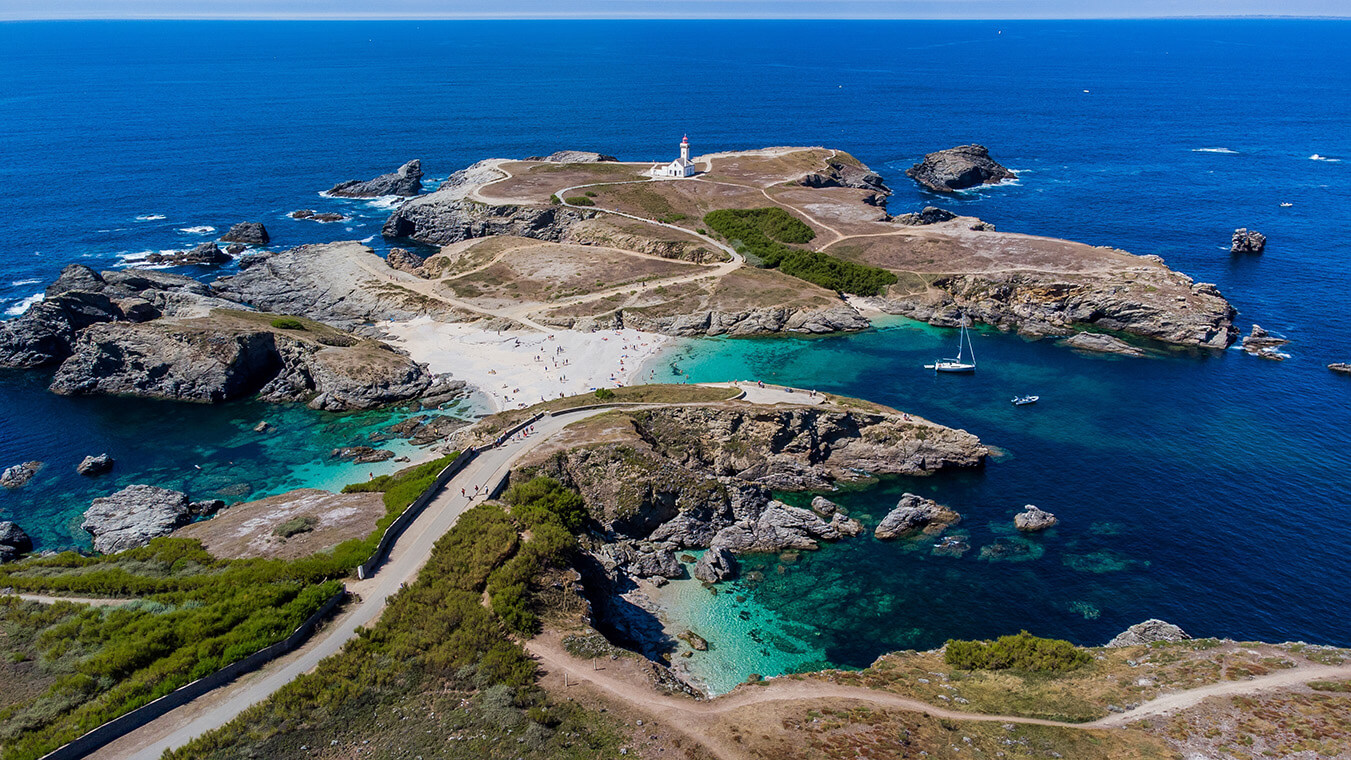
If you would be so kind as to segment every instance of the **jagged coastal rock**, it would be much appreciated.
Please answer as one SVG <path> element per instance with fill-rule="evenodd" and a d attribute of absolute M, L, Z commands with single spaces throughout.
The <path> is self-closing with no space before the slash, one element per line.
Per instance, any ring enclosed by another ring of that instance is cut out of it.
<path fill-rule="evenodd" d="M 1342 374 L 1351 374 L 1351 363 L 1332 363 L 1327 366 L 1331 371 Z"/>
<path fill-rule="evenodd" d="M 1024 506 L 1024 511 L 1014 516 L 1015 527 L 1020 531 L 1027 532 L 1039 532 L 1055 526 L 1059 522 L 1056 516 L 1031 504 Z"/>
<path fill-rule="evenodd" d="M 739 567 L 733 553 L 725 547 L 719 546 L 710 548 L 699 558 L 692 573 L 695 578 L 704 582 L 713 583 L 719 582 L 735 576 Z"/>
<path fill-rule="evenodd" d="M 20 487 L 28 483 L 45 464 L 40 461 L 28 461 L 8 467 L 0 474 L 0 487 L 11 489 Z"/>
<path fill-rule="evenodd" d="M 647 578 L 673 579 L 684 577 L 685 571 L 677 558 L 671 545 L 644 541 L 622 540 L 604 544 L 596 551 L 596 557 L 608 572 L 614 572 L 621 567 L 634 577 Z"/>
<path fill-rule="evenodd" d="M 329 190 L 327 194 L 340 197 L 367 198 L 386 196 L 410 197 L 418 195 L 421 191 L 423 174 L 419 158 L 404 164 L 394 172 L 382 175 L 370 180 L 351 180 L 337 184 Z"/>
<path fill-rule="evenodd" d="M 230 242 L 257 247 L 266 246 L 270 241 L 270 236 L 263 224 L 258 222 L 242 222 L 233 225 L 227 233 L 219 239 L 223 242 Z"/>
<path fill-rule="evenodd" d="M 1079 350 L 1100 353 L 1107 353 L 1135 357 L 1145 356 L 1145 351 L 1139 347 L 1133 346 L 1116 337 L 1100 333 L 1080 332 L 1059 342 L 1061 345 Z"/>
<path fill-rule="evenodd" d="M 1193 638 L 1179 627 L 1158 619 L 1151 619 L 1134 625 L 1112 639 L 1106 646 L 1114 648 L 1132 646 L 1144 645 L 1156 642 L 1173 642 L 1189 640 Z"/>
<path fill-rule="evenodd" d="M 927 206 L 919 212 L 913 212 L 899 215 L 894 218 L 894 222 L 909 226 L 921 226 L 941 223 L 956 219 L 957 215 L 947 210 L 932 206 Z"/>
<path fill-rule="evenodd" d="M 853 164 L 837 159 L 826 161 L 826 167 L 823 171 L 809 173 L 800 180 L 801 185 L 812 188 L 845 187 L 871 191 L 863 198 L 866 203 L 876 206 L 883 206 L 892 192 L 885 184 L 882 177 L 861 164 Z"/>
<path fill-rule="evenodd" d="M 190 250 L 164 254 L 156 252 L 149 255 L 145 258 L 146 263 L 157 265 L 186 266 L 191 265 L 215 265 L 231 262 L 231 257 L 226 252 L 222 251 L 215 242 L 207 242 L 199 245 Z"/>
<path fill-rule="evenodd" d="M 357 446 L 334 449 L 330 453 L 330 458 L 353 461 L 355 463 L 369 463 L 389 460 L 395 456 L 393 451 L 382 449 L 377 449 L 367 446 Z"/>
<path fill-rule="evenodd" d="M 311 209 L 301 209 L 292 212 L 288 215 L 292 218 L 299 220 L 309 220 L 321 223 L 333 223 L 345 221 L 346 217 L 340 213 L 332 212 L 317 212 Z"/>
<path fill-rule="evenodd" d="M 896 508 L 887 514 L 874 530 L 875 538 L 886 540 L 903 537 L 922 531 L 928 534 L 938 533 L 962 520 L 960 514 L 951 509 L 932 500 L 910 493 L 905 493 L 899 501 Z"/>
<path fill-rule="evenodd" d="M 552 163 L 582 163 L 617 162 L 618 158 L 610 155 L 587 151 L 571 150 L 560 150 L 546 156 L 537 156 L 527 157 L 526 161 L 540 161 Z"/>
<path fill-rule="evenodd" d="M 424 267 L 426 260 L 425 258 L 402 248 L 395 247 L 390 249 L 386 256 L 386 262 L 390 268 L 425 278 L 429 276 Z"/>
<path fill-rule="evenodd" d="M 992 184 L 1016 177 L 1015 173 L 991 159 L 987 147 L 973 144 L 943 150 L 926 155 L 922 161 L 907 170 L 906 174 L 928 189 L 940 193 L 951 193 L 985 184 Z"/>
<path fill-rule="evenodd" d="M 823 496 L 818 495 L 813 498 L 810 505 L 812 510 L 822 517 L 829 518 L 834 516 L 837 512 L 841 511 L 839 505 Z"/>
<path fill-rule="evenodd" d="M 1250 334 L 1242 340 L 1242 349 L 1250 355 L 1265 359 L 1276 361 L 1282 361 L 1289 357 L 1278 349 L 1291 341 L 1273 335 L 1258 325 L 1254 324 L 1251 329 Z"/>
<path fill-rule="evenodd" d="M 0 521 L 0 563 L 11 561 L 23 554 L 32 551 L 33 545 L 30 537 L 15 523 L 11 521 Z"/>
<path fill-rule="evenodd" d="M 1260 254 L 1264 252 L 1267 239 L 1262 233 L 1244 228 L 1239 228 L 1233 233 L 1231 241 L 1231 252 L 1235 254 Z"/>
<path fill-rule="evenodd" d="M 131 485 L 109 496 L 94 499 L 90 508 L 85 512 L 82 528 L 93 536 L 94 549 L 105 554 L 118 552 L 144 545 L 156 537 L 168 535 L 175 529 L 200 517 L 208 516 L 223 506 L 221 501 L 191 502 L 185 493 L 147 485 Z"/>
<path fill-rule="evenodd" d="M 112 470 L 115 463 L 114 459 L 106 453 L 95 456 L 86 456 L 76 467 L 76 471 L 81 475 L 92 477 L 104 474 Z"/>

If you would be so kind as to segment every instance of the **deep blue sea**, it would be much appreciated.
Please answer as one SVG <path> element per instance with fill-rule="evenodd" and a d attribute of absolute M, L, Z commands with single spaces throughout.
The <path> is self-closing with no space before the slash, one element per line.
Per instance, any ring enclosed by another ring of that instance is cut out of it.
<path fill-rule="evenodd" d="M 436 178 L 483 158 L 589 148 L 635 161 L 669 157 L 685 132 L 698 152 L 816 143 L 850 151 L 888 178 L 893 214 L 935 203 L 988 220 L 1007 230 L 1066 237 L 1164 257 L 1173 267 L 1219 287 L 1250 323 L 1291 337 L 1288 362 L 1268 363 L 1234 352 L 1127 361 L 1080 356 L 1046 343 L 983 332 L 974 340 L 982 368 L 974 378 L 936 378 L 919 367 L 956 341 L 952 333 L 900 321 L 859 336 L 699 342 L 676 359 L 695 380 L 757 377 L 863 396 L 970 430 L 1006 452 L 982 473 L 886 483 L 842 498 L 854 511 L 876 519 L 908 488 L 957 507 L 975 550 L 960 559 L 937 558 L 918 545 L 847 541 L 781 567 L 768 557 L 751 601 L 785 619 L 833 664 L 862 665 L 889 648 L 933 646 L 949 636 L 986 636 L 1026 629 L 1095 644 L 1144 617 L 1166 617 L 1197 634 L 1351 644 L 1347 589 L 1351 586 L 1351 380 L 1324 369 L 1329 361 L 1351 361 L 1351 234 L 1351 22 L 1282 20 L 1086 22 L 105 22 L 0 24 L 0 310 L 17 310 L 70 260 L 110 268 L 141 252 L 186 247 L 244 219 L 264 221 L 277 248 L 328 240 L 377 238 L 387 207 L 318 196 L 336 181 L 379 175 L 416 156 Z M 335 442 L 358 438 L 375 422 L 246 403 L 216 408 L 49 396 L 41 373 L 0 374 L 0 467 L 34 457 L 51 463 L 31 486 L 0 496 L 0 518 L 15 517 L 50 548 L 81 541 L 71 518 L 117 481 L 80 481 L 70 471 L 81 456 L 106 449 L 125 462 L 115 477 L 264 492 L 357 473 L 315 469 Z M 977 141 L 1020 174 L 1020 181 L 951 199 L 921 193 L 902 172 L 927 151 Z M 1024 562 L 981 561 L 981 547 L 1008 540 L 1012 512 L 1032 502 L 1061 516 L 1059 528 L 1020 547 Z M 1264 231 L 1271 241 L 1263 257 L 1231 258 L 1227 239 L 1240 225 Z M 348 212 L 351 222 L 327 226 L 284 217 L 298 207 Z M 257 419 L 286 414 L 280 442 L 266 445 L 247 437 Z M 1014 410 L 1010 395 L 1040 393 L 1040 405 Z M 193 464 L 218 470 L 207 482 Z"/>

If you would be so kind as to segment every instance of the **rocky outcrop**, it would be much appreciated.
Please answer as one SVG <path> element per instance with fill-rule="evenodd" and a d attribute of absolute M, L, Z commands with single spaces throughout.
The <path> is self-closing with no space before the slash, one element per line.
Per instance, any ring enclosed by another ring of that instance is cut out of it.
<path fill-rule="evenodd" d="M 450 318 L 454 311 L 444 303 L 371 274 L 373 268 L 387 268 L 387 263 L 370 248 L 355 242 L 339 242 L 257 254 L 241 258 L 239 274 L 216 280 L 212 285 L 222 296 L 273 313 L 302 315 L 347 330 L 365 329 L 371 323 L 386 320 L 406 320 L 427 314 Z"/>
<path fill-rule="evenodd" d="M 1030 504 L 1024 506 L 1024 511 L 1014 516 L 1015 527 L 1020 531 L 1027 532 L 1039 532 L 1055 526 L 1059 522 L 1055 515 Z"/>
<path fill-rule="evenodd" d="M 370 463 L 384 461 L 394 458 L 394 452 L 383 449 L 377 449 L 367 446 L 356 446 L 335 449 L 330 452 L 330 458 L 351 461 L 355 463 Z"/>
<path fill-rule="evenodd" d="M 1060 345 L 1079 350 L 1098 353 L 1107 353 L 1135 357 L 1140 357 L 1146 355 L 1144 350 L 1129 344 L 1116 337 L 1100 333 L 1080 332 L 1067 339 L 1060 341 Z"/>
<path fill-rule="evenodd" d="M 931 191 L 942 193 L 951 193 L 985 184 L 992 184 L 1016 177 L 1014 173 L 990 158 L 988 149 L 983 146 L 974 144 L 951 148 L 926 155 L 923 160 L 906 171 L 907 175 Z"/>
<path fill-rule="evenodd" d="M 422 173 L 420 160 L 415 159 L 406 163 L 394 172 L 382 175 L 370 180 L 350 180 L 334 186 L 327 193 L 332 196 L 358 198 L 371 198 L 385 196 L 393 196 L 410 197 L 418 195 L 422 189 Z"/>
<path fill-rule="evenodd" d="M 585 163 L 608 162 L 618 162 L 617 158 L 613 156 L 594 152 L 573 150 L 561 150 L 545 156 L 534 156 L 526 158 L 527 161 L 540 161 L 554 163 Z"/>
<path fill-rule="evenodd" d="M 422 278 L 430 277 L 429 273 L 424 269 L 426 259 L 405 249 L 396 247 L 390 249 L 386 257 L 386 264 L 393 269 L 406 272 Z"/>
<path fill-rule="evenodd" d="M 874 530 L 875 537 L 884 540 L 899 538 L 921 532 L 928 534 L 940 533 L 948 527 L 955 524 L 961 520 L 961 515 L 951 509 L 932 500 L 910 493 L 905 493 L 898 502 L 897 507 L 887 514 Z"/>
<path fill-rule="evenodd" d="M 333 223 L 345 221 L 346 217 L 340 213 L 332 212 L 317 212 L 311 209 L 302 209 L 291 212 L 289 216 L 294 219 L 301 220 L 309 220 L 321 223 Z"/>
<path fill-rule="evenodd" d="M 799 182 L 803 186 L 813 188 L 844 187 L 866 190 L 870 193 L 864 197 L 864 201 L 870 205 L 883 206 L 892 192 L 884 183 L 881 176 L 861 165 L 848 163 L 837 159 L 832 159 L 827 162 L 825 169 L 805 175 Z"/>
<path fill-rule="evenodd" d="M 1267 238 L 1262 233 L 1244 228 L 1240 228 L 1234 231 L 1231 240 L 1231 254 L 1260 254 L 1264 252 Z"/>
<path fill-rule="evenodd" d="M 82 332 L 72 355 L 58 369 L 49 388 L 62 395 L 106 394 L 135 396 L 214 404 L 251 395 L 270 401 L 306 401 L 313 408 L 334 411 L 368 409 L 419 397 L 433 385 L 433 378 L 424 367 L 378 343 L 347 337 L 348 346 L 327 346 L 247 324 L 230 324 L 222 319 L 194 321 L 157 320 L 149 323 L 112 323 L 95 325 Z"/>
<path fill-rule="evenodd" d="M 242 222 L 233 225 L 227 233 L 219 239 L 223 242 L 231 242 L 256 247 L 266 246 L 270 241 L 270 236 L 263 224 L 258 222 Z"/>
<path fill-rule="evenodd" d="M 926 206 L 922 211 L 903 214 L 897 216 L 893 219 L 896 223 L 908 226 L 921 226 L 941 223 L 957 218 L 957 214 L 934 206 Z"/>
<path fill-rule="evenodd" d="M 494 161 L 484 161 L 454 174 L 434 192 L 408 201 L 395 210 L 384 226 L 381 234 L 390 238 L 407 238 L 434 245 L 445 245 L 467 239 L 499 235 L 514 235 L 556 242 L 563 240 L 570 225 L 596 216 L 595 211 L 564 206 L 488 205 L 472 199 L 470 194 L 484 184 L 501 179 L 503 175 L 494 167 Z"/>
<path fill-rule="evenodd" d="M 734 554 L 723 546 L 709 548 L 698 560 L 691 574 L 697 579 L 709 583 L 716 583 L 734 577 L 739 569 Z"/>
<path fill-rule="evenodd" d="M 1334 372 L 1342 374 L 1351 374 L 1351 363 L 1332 363 L 1327 365 L 1328 369 Z"/>
<path fill-rule="evenodd" d="M 86 456 L 76 467 L 76 471 L 81 475 L 89 477 L 95 477 L 99 475 L 105 474 L 113 469 L 115 462 L 108 454 L 104 453 L 96 456 Z"/>
<path fill-rule="evenodd" d="M 841 511 L 839 506 L 834 502 L 822 496 L 818 495 L 813 498 L 810 504 L 812 510 L 822 517 L 828 518 L 833 517 L 836 513 Z"/>
<path fill-rule="evenodd" d="M 1289 356 L 1278 349 L 1291 341 L 1273 335 L 1258 325 L 1254 324 L 1251 329 L 1250 334 L 1242 340 L 1242 350 L 1252 356 L 1275 361 L 1282 361 Z"/>
<path fill-rule="evenodd" d="M 13 561 L 23 554 L 32 551 L 33 545 L 30 537 L 16 524 L 10 521 L 0 521 L 0 563 Z"/>
<path fill-rule="evenodd" d="M 622 569 L 632 576 L 642 578 L 656 578 L 673 579 L 685 577 L 685 571 L 677 558 L 671 545 L 644 541 L 622 540 L 602 545 L 595 554 L 603 567 L 610 572 Z"/>
<path fill-rule="evenodd" d="M 1173 642 L 1189 640 L 1193 638 L 1179 627 L 1158 619 L 1151 619 L 1138 624 L 1134 625 L 1112 639 L 1106 646 L 1111 648 L 1145 645 L 1156 642 Z"/>
<path fill-rule="evenodd" d="M 40 461 L 28 461 L 8 467 L 0 474 L 0 487 L 11 489 L 18 488 L 27 484 L 45 464 Z"/>
<path fill-rule="evenodd" d="M 793 507 L 776 500 L 769 500 L 744 518 L 718 531 L 713 537 L 710 544 L 711 549 L 724 548 L 734 553 L 775 552 L 786 550 L 815 550 L 822 540 L 831 541 L 841 539 L 844 535 L 836 524 L 827 522 L 809 510 Z"/>
<path fill-rule="evenodd" d="M 131 485 L 109 496 L 94 499 L 90 508 L 85 512 L 82 528 L 93 536 L 94 549 L 105 554 L 118 552 L 144 545 L 156 537 L 168 535 L 176 528 L 212 513 L 223 505 L 223 501 L 191 502 L 185 493 L 146 485 Z"/>
<path fill-rule="evenodd" d="M 146 257 L 145 262 L 154 265 L 184 266 L 195 265 L 218 265 L 232 261 L 231 257 L 219 248 L 215 242 L 207 242 L 199 245 L 190 250 L 165 253 L 152 253 Z"/>

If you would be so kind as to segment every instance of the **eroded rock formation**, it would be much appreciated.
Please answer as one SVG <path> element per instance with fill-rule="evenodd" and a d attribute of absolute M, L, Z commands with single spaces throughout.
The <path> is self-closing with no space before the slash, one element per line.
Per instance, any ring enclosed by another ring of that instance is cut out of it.
<path fill-rule="evenodd" d="M 906 174 L 933 192 L 948 193 L 1014 178 L 1016 174 L 991 159 L 987 147 L 973 144 L 956 147 L 927 154 L 922 161 L 907 170 Z"/>

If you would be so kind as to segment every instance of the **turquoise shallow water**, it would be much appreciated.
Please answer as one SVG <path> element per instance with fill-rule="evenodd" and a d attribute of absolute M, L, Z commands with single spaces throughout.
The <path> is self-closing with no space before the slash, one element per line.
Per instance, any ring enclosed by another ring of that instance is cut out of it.
<path fill-rule="evenodd" d="M 974 376 L 936 376 L 921 366 L 954 347 L 957 333 L 891 317 L 869 333 L 823 338 L 710 339 L 692 342 L 657 370 L 662 379 L 700 381 L 756 379 L 869 398 L 976 434 L 1001 451 L 983 471 L 942 474 L 926 478 L 892 478 L 831 496 L 871 528 L 907 490 L 936 499 L 965 515 L 957 530 L 973 548 L 962 557 L 938 556 L 930 538 L 881 543 L 868 535 L 841 541 L 787 562 L 773 556 L 746 558 L 751 580 L 738 581 L 750 615 L 764 617 L 790 644 L 731 639 L 752 650 L 709 669 L 720 684 L 736 683 L 750 673 L 788 672 L 816 659 L 799 651 L 819 651 L 834 666 L 863 667 L 887 650 L 936 647 L 949 637 L 989 637 L 1025 628 L 1085 644 L 1100 644 L 1129 625 L 1152 616 L 1172 620 L 1197 635 L 1351 644 L 1344 616 L 1346 561 L 1344 474 L 1349 463 L 1345 428 L 1326 422 L 1348 417 L 1344 380 L 1319 367 L 1262 362 L 1235 351 L 1129 359 L 1082 355 L 1051 344 L 985 330 L 973 337 L 980 370 Z M 1011 519 L 1028 502 L 1059 515 L 1062 525 L 1038 536 L 1018 536 Z M 1013 395 L 1040 394 L 1036 406 L 1013 407 Z"/>

